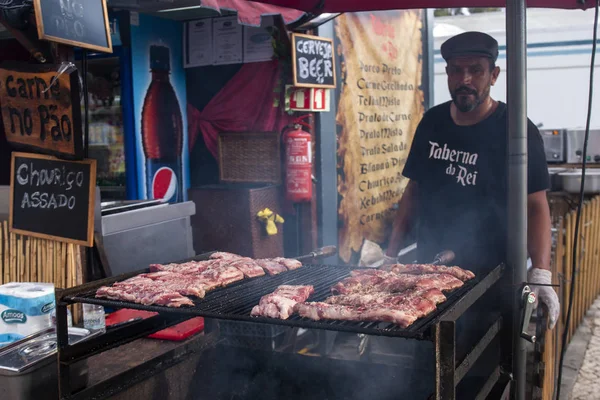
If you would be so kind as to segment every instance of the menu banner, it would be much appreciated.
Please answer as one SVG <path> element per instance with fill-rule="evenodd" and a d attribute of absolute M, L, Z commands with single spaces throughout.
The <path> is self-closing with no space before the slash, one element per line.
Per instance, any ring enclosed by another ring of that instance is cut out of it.
<path fill-rule="evenodd" d="M 338 128 L 338 176 L 339 255 L 344 262 L 349 262 L 355 252 L 359 252 L 365 239 L 381 244 L 389 237 L 395 213 L 395 206 L 401 198 L 408 181 L 402 175 L 415 130 L 424 112 L 424 94 L 421 88 L 422 82 L 423 12 L 419 10 L 363 13 L 347 13 L 335 19 L 336 48 L 341 68 L 341 84 L 336 121 Z"/>

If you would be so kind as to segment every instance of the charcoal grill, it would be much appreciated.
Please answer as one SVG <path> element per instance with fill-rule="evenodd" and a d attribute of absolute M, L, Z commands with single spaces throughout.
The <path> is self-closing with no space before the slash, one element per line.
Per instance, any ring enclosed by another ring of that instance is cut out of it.
<path fill-rule="evenodd" d="M 71 394 L 68 378 L 69 366 L 82 359 L 155 332 L 195 316 L 225 320 L 240 321 L 282 325 L 290 327 L 358 333 L 372 335 L 434 341 L 436 349 L 436 399 L 455 400 L 455 388 L 481 354 L 500 331 L 502 323 L 501 317 L 496 321 L 460 364 L 456 367 L 455 322 L 467 309 L 501 278 L 505 265 L 500 265 L 485 276 L 477 277 L 451 293 L 447 294 L 447 301 L 439 305 L 436 311 L 405 329 L 390 323 L 342 321 L 312 321 L 295 315 L 286 320 L 250 316 L 250 312 L 263 295 L 270 293 L 282 284 L 312 284 L 316 290 L 309 301 L 321 301 L 330 295 L 331 286 L 347 276 L 357 267 L 310 264 L 298 269 L 277 275 L 248 279 L 208 293 L 204 299 L 196 299 L 192 307 L 173 308 L 162 306 L 149 306 L 127 302 L 95 298 L 95 291 L 101 286 L 108 285 L 147 271 L 147 269 L 90 283 L 79 287 L 57 291 L 57 314 L 59 357 L 59 386 L 62 399 L 78 397 Z M 91 303 L 113 308 L 128 308 L 158 312 L 157 316 L 123 327 L 112 330 L 97 338 L 72 346 L 63 341 L 62 334 L 66 329 L 66 306 L 75 303 Z M 490 385 L 484 386 L 483 392 L 490 390 L 499 377 L 497 372 L 490 377 Z M 207 257 L 200 256 L 194 259 L 202 259 Z"/>

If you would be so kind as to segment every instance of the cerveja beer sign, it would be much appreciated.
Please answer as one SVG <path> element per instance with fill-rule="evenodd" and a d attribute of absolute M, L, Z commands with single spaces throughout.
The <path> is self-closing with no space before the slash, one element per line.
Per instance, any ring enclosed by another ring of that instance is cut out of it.
<path fill-rule="evenodd" d="M 79 104 L 79 84 L 76 71 L 59 73 L 59 66 L 19 64 L 12 63 L 0 65 L 0 104 L 4 129 L 7 140 L 16 146 L 44 153 L 65 156 L 75 159 L 83 157 L 83 148 L 81 126 L 81 114 Z"/>
<path fill-rule="evenodd" d="M 292 36 L 292 55 L 294 86 L 299 87 L 332 88 L 336 88 L 335 63 L 335 56 L 333 40 L 316 36 L 294 33 Z"/>

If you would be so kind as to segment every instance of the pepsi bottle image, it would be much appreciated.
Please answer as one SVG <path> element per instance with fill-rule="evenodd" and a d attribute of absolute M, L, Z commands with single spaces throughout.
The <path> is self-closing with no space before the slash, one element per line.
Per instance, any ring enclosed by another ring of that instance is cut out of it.
<path fill-rule="evenodd" d="M 170 73 L 170 48 L 153 44 L 150 48 L 150 67 L 152 78 L 144 100 L 141 119 L 141 128 L 143 148 L 146 159 L 146 176 L 147 198 L 152 199 L 161 199 L 166 202 L 181 202 L 183 198 L 182 159 L 183 137 L 183 122 L 179 103 L 169 77 Z"/>

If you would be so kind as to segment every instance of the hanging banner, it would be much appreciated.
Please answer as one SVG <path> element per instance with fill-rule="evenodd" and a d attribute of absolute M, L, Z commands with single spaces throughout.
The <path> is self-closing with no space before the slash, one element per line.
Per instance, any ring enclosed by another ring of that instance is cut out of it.
<path fill-rule="evenodd" d="M 338 127 L 338 190 L 340 201 L 338 207 L 339 227 L 339 255 L 344 262 L 349 262 L 353 255 L 360 250 L 365 239 L 383 244 L 391 231 L 396 206 L 402 195 L 407 182 L 402 173 L 415 130 L 424 112 L 424 94 L 421 88 L 422 81 L 423 15 L 421 10 L 362 13 L 347 13 L 335 19 L 336 50 L 342 66 L 341 84 L 336 120 Z"/>

